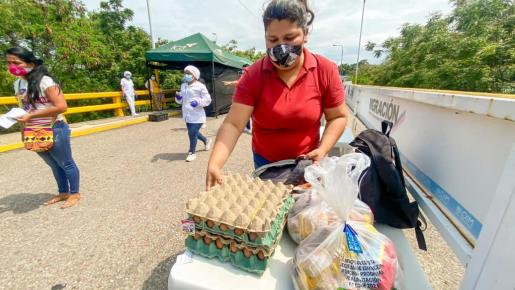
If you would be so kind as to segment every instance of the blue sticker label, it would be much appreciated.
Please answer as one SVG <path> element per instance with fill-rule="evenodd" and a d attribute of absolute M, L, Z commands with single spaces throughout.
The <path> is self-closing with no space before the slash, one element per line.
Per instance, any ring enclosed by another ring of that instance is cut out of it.
<path fill-rule="evenodd" d="M 363 251 L 359 241 L 357 237 L 357 233 L 352 229 L 352 227 L 345 223 L 344 232 L 346 236 L 347 244 L 349 251 L 351 251 L 357 254 L 359 254 L 363 253 Z"/>

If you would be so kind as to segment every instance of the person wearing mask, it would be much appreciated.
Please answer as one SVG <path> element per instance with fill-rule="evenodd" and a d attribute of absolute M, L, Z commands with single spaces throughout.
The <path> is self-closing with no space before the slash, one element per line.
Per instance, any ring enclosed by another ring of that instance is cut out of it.
<path fill-rule="evenodd" d="M 79 170 L 72 156 L 70 140 L 70 129 L 63 115 L 67 108 L 67 104 L 62 91 L 60 87 L 50 75 L 42 60 L 37 58 L 30 50 L 22 47 L 12 47 L 5 52 L 8 71 L 18 79 L 14 82 L 14 91 L 21 107 L 28 113 L 17 119 L 25 127 L 52 127 L 53 135 L 53 145 L 50 150 L 37 153 L 50 168 L 57 184 L 58 194 L 44 204 L 48 205 L 64 201 L 61 208 L 67 208 L 77 205 L 81 197 L 79 191 L 80 175 Z M 30 172 L 19 178 L 33 178 L 41 175 L 37 173 Z"/>
<path fill-rule="evenodd" d="M 135 104 L 135 100 L 136 94 L 134 88 L 134 84 L 131 78 L 132 78 L 132 73 L 129 71 L 125 71 L 123 75 L 124 77 L 122 78 L 120 83 L 122 92 L 123 92 L 124 97 L 128 104 L 132 116 L 137 116 L 140 115 L 136 113 Z"/>
<path fill-rule="evenodd" d="M 326 156 L 343 132 L 347 121 L 346 108 L 344 102 L 344 92 L 336 64 L 322 56 L 310 52 L 305 46 L 308 40 L 309 28 L 314 19 L 314 13 L 309 8 L 306 0 L 272 0 L 265 9 L 263 17 L 267 55 L 247 68 L 238 83 L 233 98 L 233 103 L 228 114 L 220 128 L 208 164 L 206 179 L 206 189 L 222 181 L 222 169 L 232 151 L 248 120 L 252 115 L 252 148 L 255 168 L 280 160 L 301 158 L 310 159 L 316 162 Z M 322 138 L 319 133 L 322 115 L 327 122 Z"/>
<path fill-rule="evenodd" d="M 184 76 L 180 91 L 176 93 L 175 100 L 177 103 L 182 104 L 182 115 L 187 127 L 190 145 L 186 161 L 189 162 L 196 160 L 196 150 L 197 140 L 202 141 L 205 145 L 205 150 L 207 151 L 211 149 L 212 140 L 207 138 L 200 133 L 201 126 L 206 122 L 206 116 L 204 107 L 209 106 L 211 102 L 211 97 L 204 84 L 198 81 L 200 78 L 200 70 L 194 66 L 190 65 L 184 69 Z"/>
<path fill-rule="evenodd" d="M 158 80 L 157 80 L 155 75 L 153 74 L 150 78 L 145 84 L 145 87 L 150 90 L 152 98 L 153 106 L 155 110 L 159 111 L 163 110 L 163 109 L 166 104 L 164 98 L 164 96 L 160 88 Z"/>

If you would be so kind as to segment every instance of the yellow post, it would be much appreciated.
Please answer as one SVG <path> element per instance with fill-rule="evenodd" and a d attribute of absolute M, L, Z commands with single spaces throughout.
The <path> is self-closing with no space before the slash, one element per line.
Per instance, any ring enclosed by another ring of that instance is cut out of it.
<path fill-rule="evenodd" d="M 123 117 L 124 115 L 123 107 L 121 107 L 122 101 L 122 92 L 119 92 L 121 93 L 113 97 L 113 104 L 119 104 L 120 106 L 120 107 L 114 110 L 116 118 L 117 117 Z"/>

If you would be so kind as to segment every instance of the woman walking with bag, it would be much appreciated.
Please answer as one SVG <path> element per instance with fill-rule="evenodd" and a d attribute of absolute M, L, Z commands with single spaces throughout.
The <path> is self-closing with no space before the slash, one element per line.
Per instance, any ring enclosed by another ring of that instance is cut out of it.
<path fill-rule="evenodd" d="M 57 184 L 59 194 L 44 204 L 48 205 L 65 201 L 61 208 L 67 208 L 77 205 L 80 199 L 79 186 L 80 179 L 79 170 L 72 157 L 70 141 L 70 129 L 62 114 L 67 110 L 67 104 L 59 85 L 52 79 L 42 61 L 36 57 L 30 50 L 20 47 L 12 47 L 6 51 L 6 60 L 9 72 L 18 78 L 14 84 L 14 90 L 20 105 L 27 113 L 17 119 L 24 125 L 23 134 L 23 139 L 26 148 L 37 153 L 51 169 Z"/>

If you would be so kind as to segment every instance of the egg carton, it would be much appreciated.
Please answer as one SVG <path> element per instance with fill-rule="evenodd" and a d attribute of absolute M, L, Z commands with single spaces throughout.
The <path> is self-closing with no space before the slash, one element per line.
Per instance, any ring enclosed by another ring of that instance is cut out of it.
<path fill-rule="evenodd" d="M 284 217 L 284 206 L 286 201 L 289 200 L 292 187 L 279 183 L 275 184 L 269 180 L 265 181 L 258 178 L 253 178 L 236 173 L 226 176 L 222 185 L 218 185 L 214 187 L 208 192 L 203 192 L 197 197 L 189 200 L 186 206 L 186 211 L 198 226 L 206 226 L 217 231 L 228 232 L 232 231 L 234 236 L 242 236 L 246 233 L 255 240 L 259 237 L 263 237 L 274 228 L 273 224 L 277 217 Z"/>
<path fill-rule="evenodd" d="M 231 252 L 235 253 L 238 251 L 242 251 L 247 258 L 255 254 L 261 261 L 272 254 L 275 248 L 276 244 L 271 247 L 253 246 L 231 238 L 210 233 L 201 231 L 196 231 L 191 237 L 196 241 L 201 240 L 208 246 L 213 242 L 219 251 L 225 246 L 227 246 Z"/>
<path fill-rule="evenodd" d="M 265 248 L 254 248 L 243 245 L 236 245 L 225 240 L 218 241 L 217 239 L 213 240 L 209 234 L 204 233 L 204 235 L 200 234 L 198 236 L 192 235 L 188 236 L 185 242 L 187 249 L 195 254 L 197 254 L 210 259 L 215 258 L 223 262 L 227 262 L 240 269 L 260 275 L 265 271 L 275 251 L 275 247 L 265 255 Z M 280 240 L 282 234 L 282 230 L 281 233 L 277 240 Z M 203 238 L 210 237 L 207 241 Z"/>
<path fill-rule="evenodd" d="M 294 198 L 290 196 L 284 200 L 283 207 L 282 207 L 272 223 L 270 231 L 263 233 L 248 232 L 247 230 L 239 229 L 231 229 L 223 228 L 218 224 L 207 225 L 209 224 L 207 222 L 203 221 L 196 223 L 196 229 L 200 231 L 207 232 L 235 239 L 252 246 L 262 246 L 268 248 L 275 244 L 278 234 L 282 231 L 285 226 L 287 218 L 287 215 L 294 203 Z M 190 218 L 194 218 L 191 215 Z"/>

